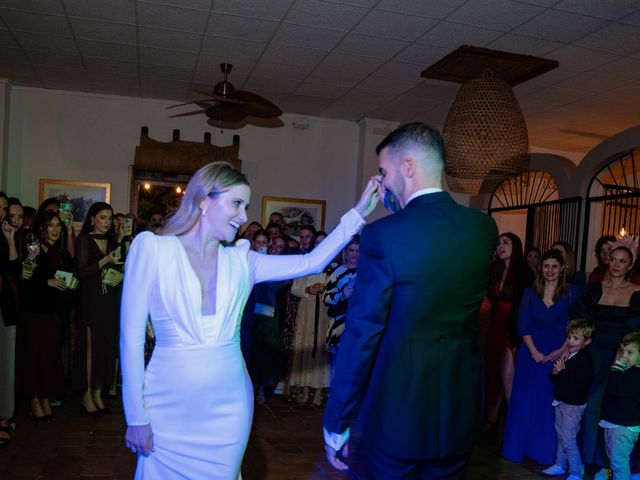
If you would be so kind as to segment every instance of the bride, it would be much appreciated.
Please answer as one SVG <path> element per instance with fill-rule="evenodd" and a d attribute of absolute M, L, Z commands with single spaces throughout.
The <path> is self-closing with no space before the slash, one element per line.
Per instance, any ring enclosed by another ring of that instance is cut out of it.
<path fill-rule="evenodd" d="M 157 235 L 146 231 L 136 237 L 127 256 L 121 314 L 121 347 L 124 408 L 127 426 L 125 443 L 138 457 L 135 479 L 207 479 L 232 480 L 240 477 L 240 466 L 249 435 L 253 412 L 253 392 L 240 349 L 239 339 L 240 321 L 246 300 L 255 283 L 296 278 L 320 271 L 363 226 L 365 217 L 376 207 L 379 176 L 371 179 L 356 206 L 345 214 L 336 228 L 317 248 L 307 255 L 271 256 L 252 252 L 246 239 L 231 244 L 240 226 L 246 222 L 251 190 L 245 176 L 224 162 L 215 162 L 199 169 L 189 182 L 181 204 Z M 156 346 L 146 372 L 143 359 L 146 323 L 150 315 L 156 337 Z"/>

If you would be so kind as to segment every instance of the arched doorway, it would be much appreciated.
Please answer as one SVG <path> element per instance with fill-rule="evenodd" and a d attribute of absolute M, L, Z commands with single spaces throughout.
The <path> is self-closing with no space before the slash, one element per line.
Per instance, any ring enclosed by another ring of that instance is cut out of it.
<path fill-rule="evenodd" d="M 587 272 L 591 271 L 596 265 L 596 259 L 592 253 L 596 242 L 602 235 L 619 235 L 626 234 L 634 236 L 640 236 L 640 149 L 635 149 L 619 155 L 601 169 L 592 177 L 587 194 L 586 211 L 586 217 L 582 255 L 582 264 Z"/>
<path fill-rule="evenodd" d="M 494 191 L 490 199 L 488 212 L 495 220 L 500 233 L 510 231 L 518 235 L 523 241 L 525 248 L 534 246 L 545 252 L 556 240 L 565 240 L 576 249 L 578 244 L 581 199 L 577 197 L 565 199 L 559 199 L 558 185 L 552 176 L 543 170 L 527 171 L 518 176 L 503 181 Z"/>

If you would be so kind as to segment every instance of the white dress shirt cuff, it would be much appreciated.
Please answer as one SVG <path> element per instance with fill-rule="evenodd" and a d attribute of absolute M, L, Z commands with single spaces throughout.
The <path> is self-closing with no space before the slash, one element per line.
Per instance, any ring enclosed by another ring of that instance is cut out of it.
<path fill-rule="evenodd" d="M 349 439 L 350 435 L 350 428 L 348 428 L 341 434 L 330 432 L 323 428 L 324 439 L 325 443 L 333 448 L 337 451 L 341 450 L 344 445 L 346 444 Z"/>

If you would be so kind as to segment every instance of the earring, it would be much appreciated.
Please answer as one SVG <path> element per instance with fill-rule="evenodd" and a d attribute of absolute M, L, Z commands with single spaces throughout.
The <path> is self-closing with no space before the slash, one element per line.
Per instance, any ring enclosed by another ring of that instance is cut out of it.
<path fill-rule="evenodd" d="M 201 214 L 202 216 L 206 216 L 206 208 L 202 208 L 201 211 L 202 213 Z"/>

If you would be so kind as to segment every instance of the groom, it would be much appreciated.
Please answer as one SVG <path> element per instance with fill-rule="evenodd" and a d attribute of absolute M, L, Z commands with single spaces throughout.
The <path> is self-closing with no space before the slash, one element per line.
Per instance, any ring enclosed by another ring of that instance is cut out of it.
<path fill-rule="evenodd" d="M 393 195 L 398 211 L 367 226 L 362 232 L 356 286 L 349 302 L 345 331 L 341 339 L 330 394 L 323 421 L 327 457 L 334 467 L 344 471 L 350 423 L 359 412 L 363 446 L 371 479 L 463 479 L 478 423 L 482 417 L 480 342 L 477 323 L 478 308 L 485 293 L 491 258 L 497 239 L 496 226 L 492 219 L 481 212 L 458 205 L 442 187 L 445 152 L 443 139 L 437 131 L 421 123 L 412 123 L 394 130 L 377 148 L 382 190 L 387 199 Z"/>

